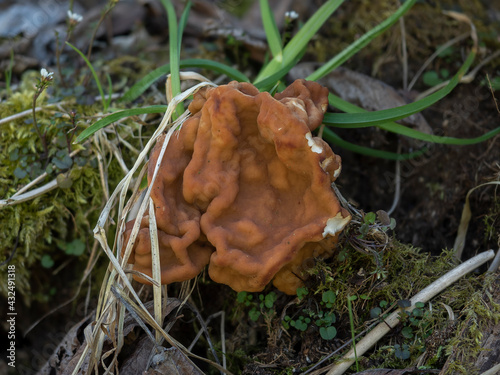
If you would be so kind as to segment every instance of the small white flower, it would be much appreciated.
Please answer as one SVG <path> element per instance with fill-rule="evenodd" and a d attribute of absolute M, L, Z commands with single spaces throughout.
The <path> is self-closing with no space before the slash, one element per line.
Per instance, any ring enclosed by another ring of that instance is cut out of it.
<path fill-rule="evenodd" d="M 298 18 L 299 17 L 298 13 L 292 10 L 293 11 L 287 11 L 285 14 L 285 18 L 289 20 L 294 20 Z"/>
<path fill-rule="evenodd" d="M 54 73 L 53 72 L 49 72 L 44 68 L 43 67 L 40 71 L 40 73 L 43 79 L 47 80 L 51 80 L 54 78 L 52 77 Z"/>
<path fill-rule="evenodd" d="M 68 17 L 71 22 L 78 23 L 82 21 L 83 19 L 84 18 L 80 15 L 76 13 L 74 13 L 69 10 L 67 12 Z"/>

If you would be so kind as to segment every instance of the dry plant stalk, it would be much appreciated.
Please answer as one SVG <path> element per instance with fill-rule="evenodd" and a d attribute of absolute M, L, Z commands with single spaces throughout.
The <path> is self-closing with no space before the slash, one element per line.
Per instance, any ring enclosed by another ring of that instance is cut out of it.
<path fill-rule="evenodd" d="M 149 312 L 131 284 L 131 272 L 126 272 L 128 259 L 139 230 L 140 220 L 136 221 L 129 241 L 122 256 L 120 249 L 123 249 L 121 235 L 132 207 L 141 201 L 137 213 L 137 217 L 142 217 L 147 209 L 149 212 L 150 228 L 156 228 L 153 203 L 150 193 L 170 137 L 179 129 L 190 114 L 187 110 L 176 120 L 172 122 L 172 116 L 176 107 L 203 86 L 216 86 L 198 73 L 181 72 L 181 78 L 202 81 L 171 99 L 166 112 L 160 124 L 138 156 L 136 162 L 121 181 L 109 198 L 94 229 L 94 235 L 110 260 L 109 266 L 100 293 L 95 320 L 85 329 L 86 347 L 72 373 L 76 375 L 89 355 L 88 371 L 98 373 L 98 367 L 100 362 L 105 370 L 104 374 L 115 373 L 114 369 L 118 369 L 117 357 L 124 344 L 124 319 L 127 308 L 140 325 L 148 324 L 155 329 L 155 340 L 158 345 L 164 340 L 188 356 L 208 362 L 222 372 L 228 373 L 223 367 L 207 359 L 194 355 L 169 335 L 162 327 L 162 292 L 160 273 L 160 260 L 156 230 L 150 230 L 152 247 L 153 269 L 152 277 L 140 274 L 153 284 L 154 318 Z M 147 170 L 147 157 L 158 137 L 168 129 L 156 166 L 152 180 L 145 192 L 139 192 L 140 183 Z M 113 248 L 110 248 L 106 232 L 107 225 L 116 223 L 117 227 Z M 103 353 L 103 346 L 106 336 L 112 339 L 115 348 Z M 132 195 L 126 204 L 127 194 L 137 172 L 139 173 L 132 190 Z M 118 202 L 117 220 L 113 220 L 111 212 Z M 103 359 L 113 357 L 109 366 L 104 365 Z M 167 79 L 167 93 L 171 92 Z"/>

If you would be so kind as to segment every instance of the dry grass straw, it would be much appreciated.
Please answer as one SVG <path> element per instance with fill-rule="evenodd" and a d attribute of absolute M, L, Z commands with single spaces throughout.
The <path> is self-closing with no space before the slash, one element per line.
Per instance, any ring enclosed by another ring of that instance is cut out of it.
<path fill-rule="evenodd" d="M 86 346 L 83 353 L 74 369 L 73 374 L 77 374 L 88 360 L 88 372 L 99 373 L 99 364 L 103 366 L 105 374 L 115 373 L 118 368 L 118 355 L 124 344 L 124 319 L 127 311 L 133 316 L 158 347 L 164 341 L 184 353 L 188 358 L 193 357 L 210 363 L 222 372 L 228 373 L 223 367 L 207 359 L 196 356 L 168 334 L 168 329 L 163 330 L 163 313 L 167 303 L 166 289 L 161 286 L 160 256 L 153 201 L 150 196 L 152 186 L 155 180 L 169 140 L 191 114 L 187 110 L 174 122 L 172 116 L 176 107 L 202 87 L 215 85 L 197 73 L 182 73 L 180 79 L 202 81 L 170 100 L 165 114 L 159 126 L 137 157 L 136 162 L 121 181 L 109 198 L 101 214 L 93 233 L 110 261 L 100 292 L 95 319 L 85 330 Z M 146 212 L 149 216 L 149 224 L 151 239 L 152 263 L 152 277 L 130 270 L 127 262 L 131 254 L 133 244 L 138 234 L 141 220 L 136 220 L 128 243 L 123 247 L 121 234 L 133 206 L 138 206 L 136 217 L 141 218 Z M 147 157 L 156 141 L 167 130 L 149 188 L 142 192 L 139 191 L 139 186 L 147 170 Z M 153 295 L 154 303 L 153 316 L 148 310 L 131 283 L 131 273 L 139 275 L 153 285 Z M 107 237 L 107 228 L 116 223 L 117 228 L 112 249 Z M 103 345 L 106 339 L 111 339 L 114 346 L 110 349 L 105 349 Z M 102 136 L 96 136 L 95 140 L 103 147 L 107 147 Z M 171 90 L 167 79 L 167 98 L 171 97 Z M 154 338 L 147 328 L 146 323 L 155 330 Z M 103 361 L 108 358 L 112 359 L 108 365 Z M 130 188 L 132 193 L 126 203 Z M 105 179 L 104 169 L 101 177 Z M 111 217 L 116 214 L 116 221 Z M 125 249 L 122 255 L 121 248 Z"/>
<path fill-rule="evenodd" d="M 490 185 L 500 185 L 500 181 L 491 181 L 477 186 L 469 190 L 466 197 L 458 229 L 453 248 L 455 253 L 455 258 L 459 260 L 461 259 L 465 244 L 469 223 L 472 217 L 472 212 L 470 206 L 470 196 L 476 189 L 484 187 Z"/>

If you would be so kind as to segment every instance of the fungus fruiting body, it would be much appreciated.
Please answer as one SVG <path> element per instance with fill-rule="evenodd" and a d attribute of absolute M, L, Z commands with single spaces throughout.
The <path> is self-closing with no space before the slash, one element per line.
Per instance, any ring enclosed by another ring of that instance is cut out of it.
<path fill-rule="evenodd" d="M 340 173 L 341 160 L 322 139 L 312 136 L 311 132 L 321 124 L 327 105 L 327 89 L 314 82 L 298 80 L 273 98 L 268 92 L 260 92 L 251 84 L 234 82 L 214 88 L 203 89 L 196 94 L 189 108 L 192 115 L 169 141 L 152 189 L 151 197 L 154 201 L 160 251 L 162 284 L 192 279 L 207 265 L 211 280 L 228 285 L 237 291 L 261 291 L 272 279 L 275 286 L 285 293 L 294 294 L 302 284 L 303 262 L 313 257 L 323 257 L 331 255 L 339 234 L 351 218 L 341 206 L 330 186 Z M 141 221 L 139 234 L 135 241 L 129 262 L 134 263 L 135 270 L 151 275 L 151 249 L 149 233 L 149 221 L 146 215 Z M 149 163 L 148 178 L 150 183 L 164 138 L 160 138 L 152 154 Z M 127 223 L 124 244 L 128 240 L 134 221 Z"/>

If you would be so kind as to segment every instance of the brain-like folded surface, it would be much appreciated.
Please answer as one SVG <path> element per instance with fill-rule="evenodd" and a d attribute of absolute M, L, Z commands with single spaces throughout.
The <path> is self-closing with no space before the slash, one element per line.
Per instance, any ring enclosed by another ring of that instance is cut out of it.
<path fill-rule="evenodd" d="M 208 264 L 209 275 L 214 281 L 228 285 L 237 291 L 261 291 L 272 279 L 276 288 L 293 295 L 302 284 L 303 263 L 313 257 L 323 257 L 331 255 L 339 234 L 351 218 L 341 206 L 330 186 L 341 171 L 341 160 L 323 140 L 312 136 L 311 132 L 321 124 L 327 105 L 327 89 L 314 82 L 298 80 L 273 98 L 268 92 L 259 92 L 252 84 L 232 82 L 227 85 L 200 90 L 189 107 L 192 115 L 171 138 L 152 189 L 161 258 L 162 284 L 192 279 Z M 141 225 L 129 262 L 134 263 L 135 270 L 151 275 L 151 251 L 148 216 L 141 219 Z M 150 159 L 148 177 L 150 182 L 164 138 L 157 143 Z M 126 224 L 125 245 L 129 237 L 134 221 Z"/>

